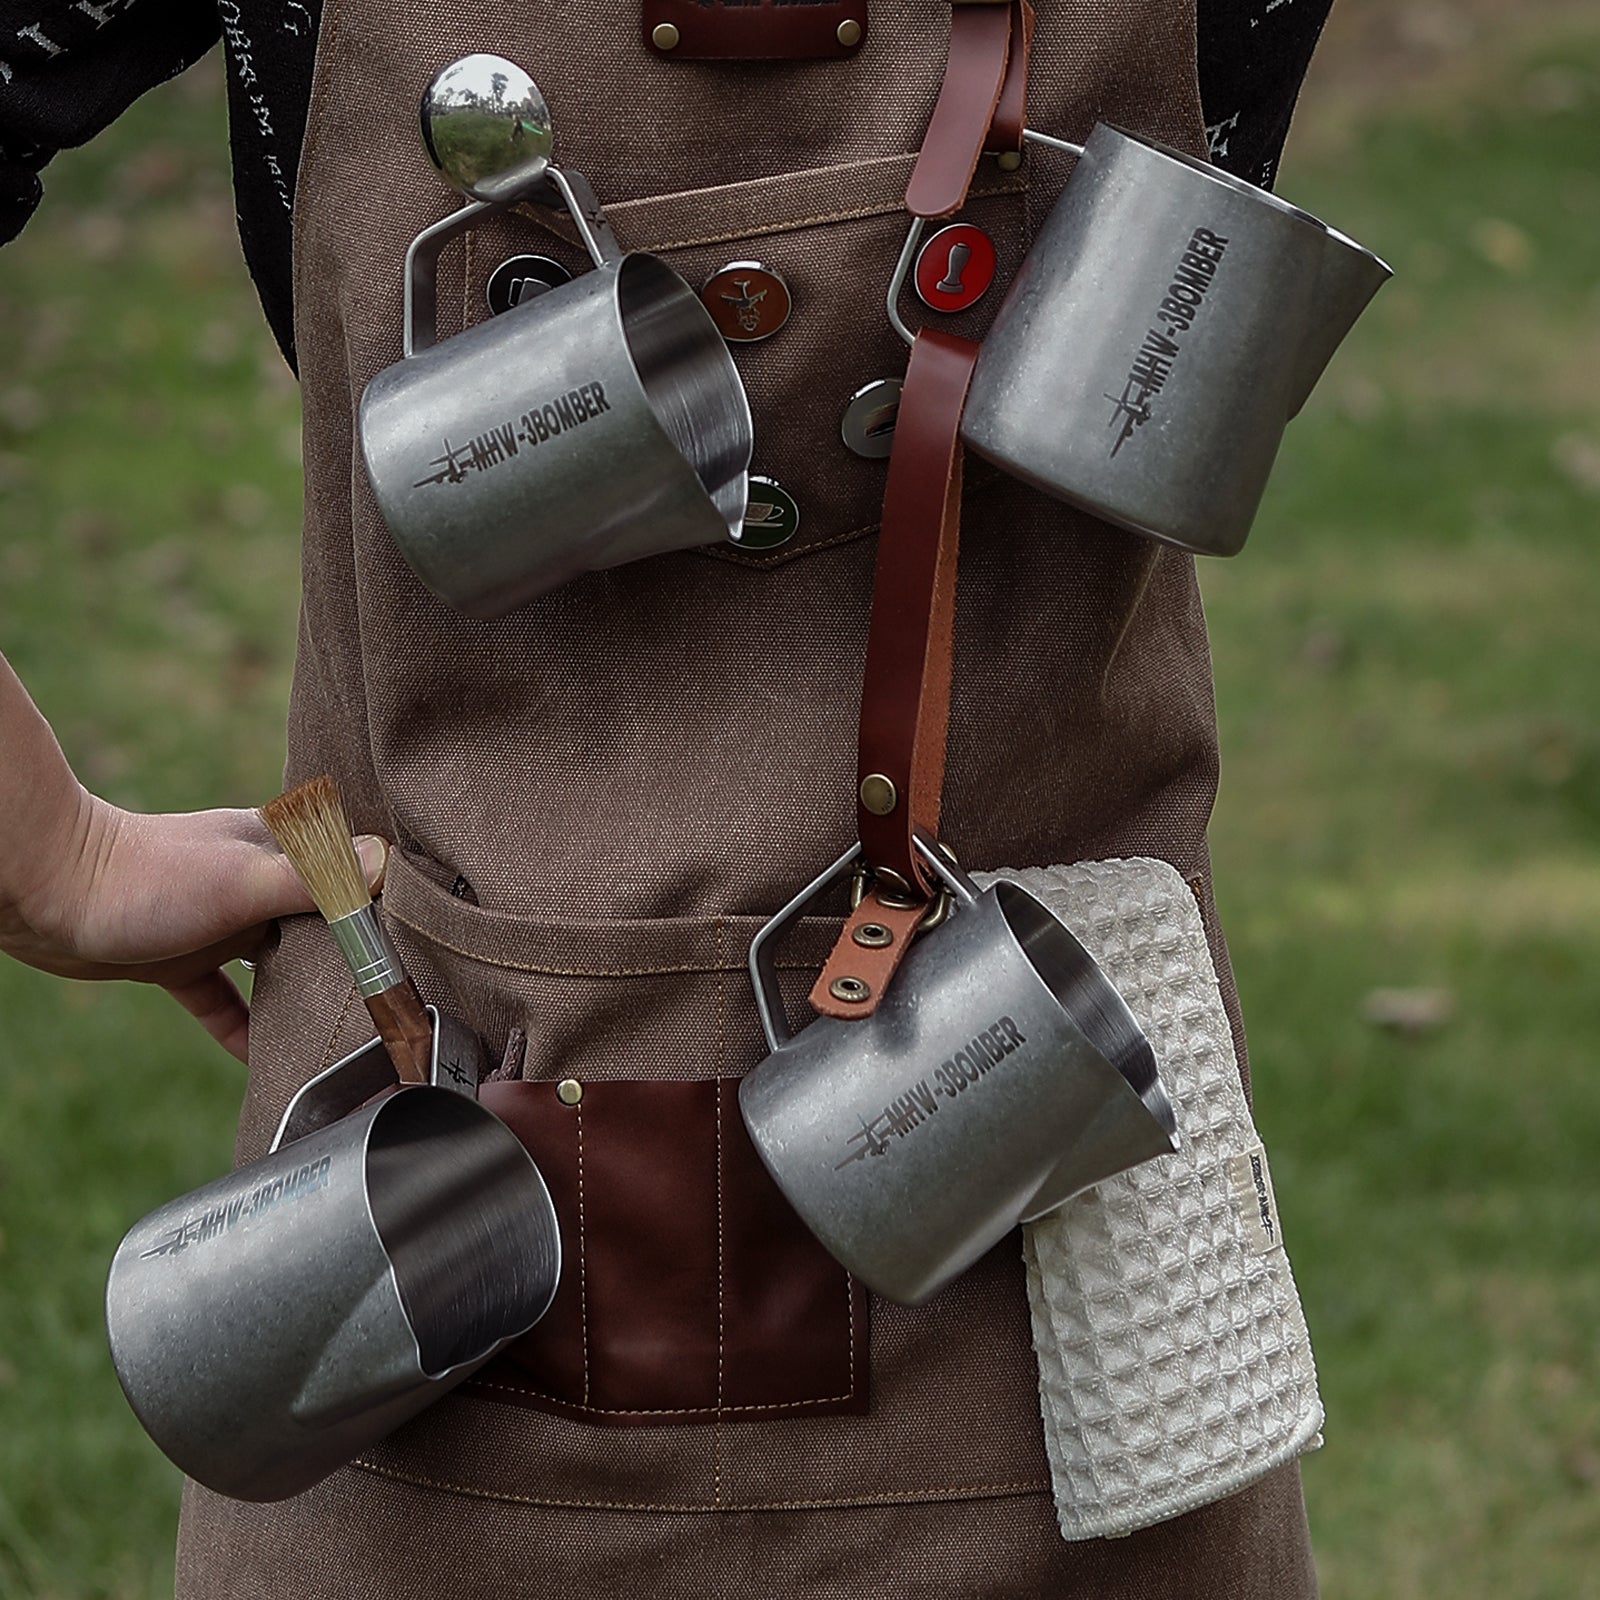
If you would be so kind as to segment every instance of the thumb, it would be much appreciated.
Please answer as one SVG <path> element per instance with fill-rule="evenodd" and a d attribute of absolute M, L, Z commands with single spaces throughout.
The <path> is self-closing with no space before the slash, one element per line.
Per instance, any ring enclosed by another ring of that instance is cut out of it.
<path fill-rule="evenodd" d="M 72 884 L 58 896 L 68 908 L 53 915 L 66 932 L 45 932 L 5 948 L 41 969 L 77 977 L 122 977 L 179 985 L 257 947 L 273 919 L 315 909 L 309 893 L 254 811 L 232 810 L 169 814 L 130 813 L 96 799 Z M 363 837 L 355 843 L 366 881 L 374 890 L 381 884 L 388 847 L 381 838 Z"/>
<path fill-rule="evenodd" d="M 317 910 L 312 897 L 291 860 L 268 838 L 261 849 L 252 852 L 250 861 L 239 877 L 236 911 L 253 923 L 263 923 L 278 917 Z M 365 885 L 374 896 L 381 892 L 387 868 L 389 842 L 376 835 L 359 835 L 351 839 Z"/>
<path fill-rule="evenodd" d="M 354 840 L 362 870 L 369 889 L 375 896 L 381 893 L 385 879 L 388 860 L 391 846 L 387 840 L 375 835 L 361 835 Z"/>

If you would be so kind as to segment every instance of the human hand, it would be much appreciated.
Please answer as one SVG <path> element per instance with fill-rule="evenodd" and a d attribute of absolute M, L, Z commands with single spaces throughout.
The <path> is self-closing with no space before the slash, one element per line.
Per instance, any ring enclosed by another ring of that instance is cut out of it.
<path fill-rule="evenodd" d="M 0 897 L 0 950 L 40 970 L 78 979 L 123 978 L 165 987 L 231 1053 L 245 1060 L 249 1008 L 222 966 L 259 948 L 274 918 L 314 909 L 296 874 L 253 810 L 225 810 L 156 815 L 126 812 L 77 788 L 77 801 L 30 853 L 26 869 L 14 868 L 8 896 Z M 357 844 L 364 871 L 374 889 L 380 884 L 387 850 L 382 840 L 367 837 Z"/>

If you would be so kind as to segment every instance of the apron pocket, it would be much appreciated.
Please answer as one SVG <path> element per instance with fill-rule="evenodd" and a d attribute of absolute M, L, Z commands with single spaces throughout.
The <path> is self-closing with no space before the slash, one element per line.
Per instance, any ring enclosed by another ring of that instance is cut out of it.
<path fill-rule="evenodd" d="M 550 1083 L 486 1083 L 482 1101 L 506 1121 L 534 1156 L 553 1194 L 562 1235 L 563 1273 L 555 1303 L 540 1324 L 474 1382 L 485 1397 L 551 1410 L 603 1425 L 632 1425 L 865 1411 L 867 1398 L 865 1294 L 814 1240 L 767 1177 L 739 1119 L 736 1080 L 596 1080 L 569 1106 Z"/>
<path fill-rule="evenodd" d="M 758 260 L 784 278 L 793 300 L 789 321 L 770 338 L 732 346 L 754 417 L 755 441 L 751 472 L 776 479 L 800 507 L 799 529 L 790 541 L 762 554 L 727 544 L 705 547 L 699 555 L 763 568 L 877 530 L 888 463 L 855 456 L 840 439 L 843 414 L 852 396 L 871 381 L 903 377 L 908 351 L 885 317 L 883 298 L 911 222 L 902 202 L 915 157 L 905 154 L 700 189 L 629 199 L 607 195 L 601 173 L 591 173 L 609 221 L 625 249 L 659 254 L 697 292 L 712 274 L 733 262 Z M 441 334 L 452 316 L 466 326 L 488 317 L 488 281 L 502 261 L 523 253 L 546 254 L 577 275 L 591 266 L 566 215 L 545 207 L 526 205 L 486 216 L 441 266 Z M 926 321 L 952 333 L 978 338 L 985 332 L 1028 247 L 1027 170 L 1007 174 L 986 159 L 959 220 L 982 227 L 997 248 L 996 278 L 975 307 L 952 316 L 927 310 L 907 286 L 900 309 L 913 330 Z M 973 459 L 968 466 L 975 483 L 997 476 L 987 465 Z M 459 273 L 460 299 L 449 309 L 446 273 Z"/>
<path fill-rule="evenodd" d="M 738 1078 L 763 1055 L 745 968 L 748 944 L 763 920 L 755 917 L 544 921 L 480 907 L 451 893 L 432 864 L 399 850 L 391 854 L 384 915 L 423 996 L 476 1029 L 496 1058 L 512 1028 L 527 1032 L 521 1079 L 485 1082 L 481 1101 L 509 1124 L 537 1160 L 556 1207 L 563 1251 L 561 1283 L 550 1311 L 535 1330 L 465 1387 L 483 1397 L 612 1426 L 860 1413 L 867 1409 L 867 1297 L 804 1227 L 767 1174 L 744 1128 L 737 1104 Z M 810 918 L 791 941 L 784 977 L 798 1000 L 838 923 Z"/>

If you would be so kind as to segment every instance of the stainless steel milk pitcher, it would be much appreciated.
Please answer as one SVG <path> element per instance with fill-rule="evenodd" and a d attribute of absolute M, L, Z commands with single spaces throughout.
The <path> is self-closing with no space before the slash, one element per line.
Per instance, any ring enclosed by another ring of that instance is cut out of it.
<path fill-rule="evenodd" d="M 403 359 L 374 376 L 361 398 L 359 424 L 361 449 L 381 515 L 405 558 L 424 584 L 446 603 L 477 618 L 494 618 L 583 573 L 658 554 L 738 538 L 745 517 L 753 427 L 748 402 L 728 347 L 698 296 L 658 257 L 621 251 L 586 180 L 548 163 L 548 120 L 532 79 L 497 57 L 477 56 L 455 63 L 436 78 L 423 105 L 428 153 L 473 202 L 416 237 L 406 259 Z M 479 325 L 436 343 L 436 262 L 445 244 L 487 212 L 517 199 L 566 210 L 596 269 L 519 303 Z M 518 114 L 487 116 L 497 80 L 516 75 L 497 95 Z M 484 156 L 498 129 L 509 129 L 498 160 Z"/>
<path fill-rule="evenodd" d="M 136 1415 L 159 1447 L 184 1472 L 220 1493 L 247 1500 L 274 1500 L 302 1492 L 446 1393 L 537 1322 L 553 1299 L 561 1263 L 552 1203 L 536 1165 L 509 1129 L 475 1099 L 483 1052 L 473 1034 L 430 1010 L 435 1022 L 432 1085 L 399 1085 L 380 1042 L 366 1044 L 309 1083 L 288 1107 L 269 1154 L 149 1214 L 129 1231 L 112 1260 L 105 1300 L 114 1367 Z"/>
<path fill-rule="evenodd" d="M 1040 489 L 1124 527 L 1199 554 L 1234 555 L 1244 544 L 1288 420 L 1299 411 L 1329 359 L 1391 270 L 1372 253 L 1301 209 L 1199 160 L 1137 135 L 1099 123 L 1081 147 L 1030 132 L 1029 140 L 1079 154 L 1078 163 L 1007 294 L 976 364 L 961 432 L 969 448 Z"/>
<path fill-rule="evenodd" d="M 1049 1212 L 1085 1188 L 1119 1171 L 1178 1148 L 1175 1121 L 1149 1046 L 1123 999 L 1066 927 L 1026 890 L 1004 881 L 980 892 L 966 875 L 919 840 L 920 854 L 954 897 L 954 915 L 918 939 L 873 1015 L 859 1020 L 815 1019 L 798 1034 L 789 1033 L 776 980 L 775 944 L 820 890 L 854 866 L 858 845 L 760 931 L 749 954 L 760 1016 L 772 1053 L 740 1086 L 740 1111 L 762 1159 L 792 1205 L 829 1251 L 873 1291 L 905 1304 L 921 1304 L 1020 1223 Z"/>

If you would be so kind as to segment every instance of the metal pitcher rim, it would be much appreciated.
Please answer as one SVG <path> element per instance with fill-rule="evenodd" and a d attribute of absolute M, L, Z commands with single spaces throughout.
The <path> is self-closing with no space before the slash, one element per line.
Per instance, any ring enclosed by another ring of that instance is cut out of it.
<path fill-rule="evenodd" d="M 1230 192 L 1264 204 L 1295 223 L 1343 245 L 1369 260 L 1391 276 L 1392 268 L 1371 250 L 1313 214 L 1274 193 L 1226 171 L 1205 159 L 1194 156 L 1154 138 L 1110 122 L 1102 122 L 1096 126 L 1142 147 L 1155 155 L 1181 165 Z M 1086 150 L 1091 147 L 1094 136 L 1092 132 Z"/>

